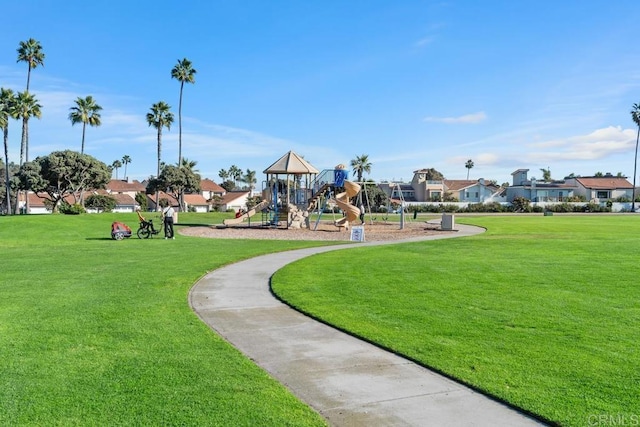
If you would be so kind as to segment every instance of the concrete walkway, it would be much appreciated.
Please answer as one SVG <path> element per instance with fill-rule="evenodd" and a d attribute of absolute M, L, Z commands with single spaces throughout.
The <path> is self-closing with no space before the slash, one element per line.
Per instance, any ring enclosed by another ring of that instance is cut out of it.
<path fill-rule="evenodd" d="M 311 248 L 267 255 L 230 265 L 208 274 L 193 287 L 190 294 L 190 304 L 203 321 L 318 412 L 333 426 L 521 426 L 542 425 L 536 421 L 500 403 L 398 356 L 306 317 L 274 298 L 269 289 L 269 281 L 272 274 L 287 264 L 313 254 L 352 247 L 466 236 L 481 233 L 482 229 L 456 224 L 457 232 L 401 241 L 361 243 L 334 247 Z"/>

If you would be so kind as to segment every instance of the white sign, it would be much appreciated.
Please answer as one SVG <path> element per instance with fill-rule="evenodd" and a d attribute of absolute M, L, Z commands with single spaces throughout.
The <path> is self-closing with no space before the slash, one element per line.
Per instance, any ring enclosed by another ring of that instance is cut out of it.
<path fill-rule="evenodd" d="M 365 241 L 365 233 L 364 226 L 352 226 L 351 229 L 351 233 L 350 240 L 352 241 L 356 241 L 361 242 Z"/>

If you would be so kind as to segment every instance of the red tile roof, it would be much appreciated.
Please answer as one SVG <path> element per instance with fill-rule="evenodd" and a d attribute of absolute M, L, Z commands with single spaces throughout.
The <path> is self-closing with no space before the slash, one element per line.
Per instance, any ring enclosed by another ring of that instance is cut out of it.
<path fill-rule="evenodd" d="M 207 201 L 205 199 L 202 195 L 198 194 L 185 194 L 184 196 L 184 200 L 188 205 L 195 206 L 204 206 L 208 205 Z"/>
<path fill-rule="evenodd" d="M 201 191 L 210 191 L 216 193 L 225 193 L 226 191 L 225 189 L 210 179 L 206 178 L 208 179 L 205 179 L 201 180 L 200 187 L 201 187 Z"/>
<path fill-rule="evenodd" d="M 112 192 L 120 193 L 125 192 L 143 192 L 147 189 L 143 184 L 136 180 L 130 182 L 119 180 L 111 179 L 107 185 L 107 189 Z"/>
<path fill-rule="evenodd" d="M 621 177 L 616 177 L 606 176 L 604 177 L 584 177 L 576 178 L 577 183 L 578 182 L 586 188 L 595 189 L 632 189 L 633 185 L 626 180 L 628 179 Z"/>

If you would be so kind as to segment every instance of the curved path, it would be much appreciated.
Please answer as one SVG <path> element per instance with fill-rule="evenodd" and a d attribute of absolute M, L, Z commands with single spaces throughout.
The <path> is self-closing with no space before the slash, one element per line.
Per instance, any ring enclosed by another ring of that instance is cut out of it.
<path fill-rule="evenodd" d="M 202 278 L 192 289 L 189 297 L 191 306 L 201 319 L 234 346 L 278 380 L 335 426 L 393 426 L 402 425 L 425 426 L 528 426 L 540 423 L 498 402 L 407 360 L 305 316 L 279 301 L 270 292 L 269 281 L 274 272 L 291 262 L 318 253 L 354 247 L 473 235 L 484 231 L 479 228 L 456 224 L 457 232 L 390 242 L 374 242 L 304 249 L 265 255 L 230 265 L 214 271 Z"/>

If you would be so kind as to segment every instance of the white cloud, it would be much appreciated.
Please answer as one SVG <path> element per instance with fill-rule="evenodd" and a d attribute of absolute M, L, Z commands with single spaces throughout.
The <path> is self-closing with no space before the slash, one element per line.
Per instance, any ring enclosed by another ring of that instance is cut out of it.
<path fill-rule="evenodd" d="M 475 113 L 469 114 L 456 117 L 434 117 L 432 116 L 426 117 L 422 120 L 428 122 L 433 122 L 449 124 L 474 124 L 483 122 L 487 119 L 487 115 L 483 111 Z"/>

